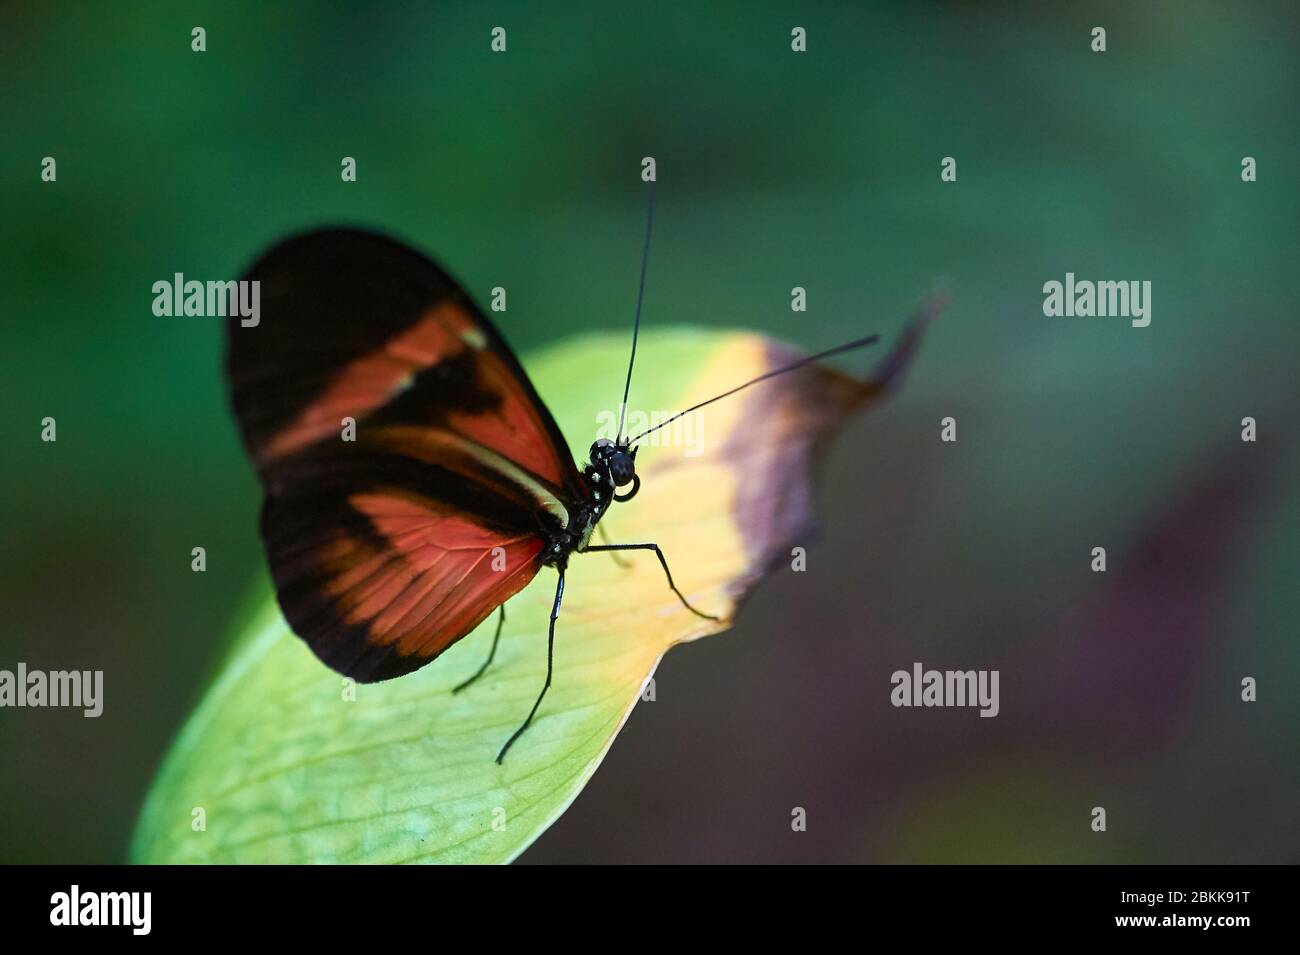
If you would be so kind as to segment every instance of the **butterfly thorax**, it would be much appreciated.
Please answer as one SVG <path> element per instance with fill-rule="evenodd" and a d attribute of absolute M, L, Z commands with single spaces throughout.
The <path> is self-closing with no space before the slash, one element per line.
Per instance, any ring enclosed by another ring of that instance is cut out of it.
<path fill-rule="evenodd" d="M 542 561 L 545 566 L 565 567 L 570 554 L 586 550 L 599 522 L 613 501 L 625 502 L 635 496 L 640 486 L 640 480 L 635 471 L 636 450 L 601 438 L 591 446 L 589 463 L 582 472 L 587 492 L 585 500 L 575 507 L 570 507 L 570 518 L 565 528 L 551 534 Z M 631 489 L 624 494 L 618 490 L 631 484 Z"/>
<path fill-rule="evenodd" d="M 543 565 L 562 569 L 567 565 L 568 557 L 573 553 L 585 550 L 599 521 L 608 507 L 608 503 L 592 500 L 570 511 L 570 522 L 564 529 L 554 532 L 549 538 L 542 559 Z"/>

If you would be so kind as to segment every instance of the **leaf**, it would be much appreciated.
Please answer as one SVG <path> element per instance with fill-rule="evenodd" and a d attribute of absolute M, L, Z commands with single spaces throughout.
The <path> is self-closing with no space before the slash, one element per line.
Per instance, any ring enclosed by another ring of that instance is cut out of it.
<path fill-rule="evenodd" d="M 659 542 L 681 589 L 695 605 L 724 619 L 716 624 L 688 613 L 670 592 L 653 552 L 629 552 L 623 568 L 607 553 L 574 555 L 557 630 L 554 682 L 533 724 L 499 766 L 493 759 L 503 742 L 525 717 L 544 681 L 548 617 L 556 576 L 548 569 L 510 602 L 496 662 L 484 677 L 460 695 L 450 690 L 478 667 L 490 647 L 494 617 L 430 665 L 398 680 L 352 687 L 356 700 L 345 699 L 345 681 L 323 666 L 287 628 L 271 599 L 236 641 L 218 676 L 174 743 L 145 804 L 132 844 L 132 860 L 149 863 L 216 862 L 504 862 L 515 858 L 566 809 L 596 769 L 668 647 L 726 629 L 741 600 L 775 560 L 789 559 L 789 543 L 810 519 L 810 463 L 816 446 L 842 417 L 895 385 L 936 303 L 931 303 L 882 363 L 883 377 L 864 384 L 822 367 L 805 368 L 689 415 L 643 442 L 637 464 L 643 483 L 636 501 L 614 506 L 603 522 L 612 542 Z M 796 353 L 754 334 L 677 329 L 642 336 L 634 385 L 639 407 L 669 414 L 795 358 Z M 587 337 L 551 349 L 527 364 L 537 386 L 582 458 L 617 393 L 627 353 L 626 336 Z"/>

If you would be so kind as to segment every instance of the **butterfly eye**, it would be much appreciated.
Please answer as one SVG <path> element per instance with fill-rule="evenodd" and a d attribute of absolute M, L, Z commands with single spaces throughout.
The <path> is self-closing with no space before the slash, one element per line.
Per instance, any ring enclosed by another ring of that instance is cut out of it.
<path fill-rule="evenodd" d="M 608 457 L 609 470 L 611 478 L 616 487 L 624 487 L 635 478 L 635 466 L 632 455 L 621 451 L 616 451 Z"/>

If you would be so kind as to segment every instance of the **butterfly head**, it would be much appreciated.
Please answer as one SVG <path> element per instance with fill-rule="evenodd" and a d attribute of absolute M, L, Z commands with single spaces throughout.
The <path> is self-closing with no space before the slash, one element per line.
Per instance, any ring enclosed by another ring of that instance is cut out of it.
<path fill-rule="evenodd" d="M 629 448 L 627 444 L 618 444 L 603 437 L 592 444 L 590 451 L 590 463 L 586 470 L 588 479 L 597 484 L 606 483 L 615 488 L 622 488 L 632 484 L 631 490 L 623 494 L 613 493 L 613 500 L 622 502 L 631 499 L 639 490 L 640 480 L 635 471 L 636 448 Z"/>

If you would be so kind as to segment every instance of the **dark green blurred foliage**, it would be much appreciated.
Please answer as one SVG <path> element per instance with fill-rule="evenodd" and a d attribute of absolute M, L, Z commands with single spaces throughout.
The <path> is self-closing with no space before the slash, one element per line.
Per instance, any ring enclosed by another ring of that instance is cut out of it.
<path fill-rule="evenodd" d="M 510 291 L 502 330 L 519 351 L 592 327 L 626 328 L 635 296 L 643 211 L 639 158 L 655 155 L 661 180 L 644 321 L 756 327 L 812 348 L 899 326 L 906 309 L 940 275 L 951 279 L 955 304 L 933 331 L 908 387 L 886 411 L 853 428 L 827 464 L 824 533 L 810 548 L 808 573 L 779 575 L 752 603 L 732 636 L 674 652 L 593 784 L 526 860 L 1295 861 L 1298 547 L 1296 203 L 1298 20 L 1293 5 L 1166 2 L 1137 4 L 771 4 L 630 6 L 270 4 L 38 5 L 0 10 L 0 150 L 4 424 L 0 666 L 105 669 L 106 715 L 0 710 L 0 860 L 117 861 L 152 772 L 263 567 L 256 532 L 257 493 L 224 405 L 218 321 L 153 317 L 150 284 L 173 274 L 231 278 L 263 246 L 297 228 L 343 221 L 392 231 L 440 258 L 481 302 L 495 284 Z M 916 660 L 938 667 L 1002 667 L 1002 716 L 890 708 L 888 674 Z M 1153 324 L 1044 318 L 1041 285 L 1072 271 L 1083 278 L 1152 280 Z M 1260 679 L 1260 703 L 1236 701 L 1242 675 Z M 1091 806 L 1108 807 L 1110 832 L 1088 832 Z M 809 289 L 807 317 L 789 312 L 791 286 Z M 509 53 L 488 52 L 491 26 L 508 28 Z M 938 443 L 942 416 L 959 419 L 958 444 Z M 1260 420 L 1258 445 L 1236 438 L 1244 415 Z M 1089 551 L 1108 547 L 1108 574 L 1088 573 Z M 958 183 L 939 182 L 940 157 L 958 158 Z M 793 25 L 808 28 L 809 53 L 789 52 Z M 1089 51 L 1091 26 L 1108 28 L 1108 53 Z M 808 808 L 808 833 L 790 832 L 790 807 Z M 207 547 L 208 573 L 190 573 L 190 548 Z M 58 443 L 38 441 L 43 416 L 58 418 Z M 1259 182 L 1240 182 L 1242 156 L 1258 158 Z M 357 157 L 358 182 L 340 182 L 341 157 Z M 44 155 L 57 157 L 58 183 L 38 179 Z M 207 28 L 207 53 L 190 52 L 193 26 Z"/>

